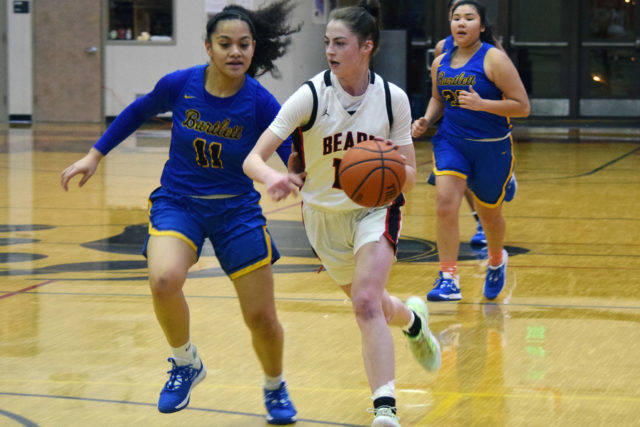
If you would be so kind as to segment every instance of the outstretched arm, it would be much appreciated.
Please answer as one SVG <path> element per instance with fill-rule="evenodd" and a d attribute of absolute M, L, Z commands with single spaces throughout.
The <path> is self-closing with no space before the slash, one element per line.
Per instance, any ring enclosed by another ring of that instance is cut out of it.
<path fill-rule="evenodd" d="M 75 176 L 79 174 L 84 175 L 79 183 L 79 187 L 83 186 L 95 172 L 102 158 L 137 129 L 148 119 L 162 112 L 169 111 L 185 83 L 188 76 L 186 71 L 178 71 L 165 76 L 157 83 L 153 91 L 133 102 L 121 112 L 107 130 L 85 156 L 68 167 L 61 174 L 61 185 L 65 191 L 68 191 L 68 183 Z"/>
<path fill-rule="evenodd" d="M 243 163 L 243 170 L 247 176 L 266 185 L 268 194 L 275 202 L 284 199 L 291 193 L 296 194 L 299 187 L 303 184 L 302 180 L 298 175 L 290 173 L 286 174 L 278 172 L 266 164 L 266 160 L 271 156 L 283 140 L 277 136 L 274 132 L 267 128 L 260 137 L 255 145 Z"/>

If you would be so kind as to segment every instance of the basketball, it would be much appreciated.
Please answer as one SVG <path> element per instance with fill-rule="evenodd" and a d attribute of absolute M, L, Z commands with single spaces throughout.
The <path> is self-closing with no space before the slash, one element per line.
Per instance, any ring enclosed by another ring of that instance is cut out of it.
<path fill-rule="evenodd" d="M 386 205 L 394 200 L 400 193 L 405 181 L 405 169 L 404 162 L 400 154 L 396 150 L 380 141 L 368 140 L 354 146 L 347 151 L 340 163 L 338 177 L 340 186 L 350 199 L 363 207 L 374 207 Z"/>

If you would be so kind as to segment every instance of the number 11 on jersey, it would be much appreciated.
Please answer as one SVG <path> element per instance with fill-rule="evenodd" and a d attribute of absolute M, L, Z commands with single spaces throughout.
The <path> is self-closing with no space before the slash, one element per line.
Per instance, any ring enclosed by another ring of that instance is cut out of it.
<path fill-rule="evenodd" d="M 212 141 L 206 150 L 207 145 L 207 141 L 201 138 L 196 138 L 193 142 L 196 157 L 196 161 L 199 166 L 204 167 L 223 168 L 222 162 L 220 157 L 221 153 L 221 144 Z M 209 155 L 207 158 L 207 151 Z"/>

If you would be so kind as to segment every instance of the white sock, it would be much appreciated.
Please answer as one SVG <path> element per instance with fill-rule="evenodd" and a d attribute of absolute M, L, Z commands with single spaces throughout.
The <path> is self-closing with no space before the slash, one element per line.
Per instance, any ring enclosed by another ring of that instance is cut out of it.
<path fill-rule="evenodd" d="M 198 360 L 196 347 L 189 341 L 183 345 L 176 348 L 172 347 L 172 353 L 174 358 L 177 365 L 182 366 L 186 365 L 193 364 Z"/>
<path fill-rule="evenodd" d="M 415 320 L 415 315 L 413 311 L 414 310 L 410 310 L 411 314 L 409 322 L 402 328 L 403 331 L 408 332 L 409 332 L 409 330 L 413 324 Z"/>
<path fill-rule="evenodd" d="M 372 401 L 375 401 L 377 398 L 385 396 L 395 398 L 395 380 L 392 380 L 375 390 L 372 396 Z"/>
<path fill-rule="evenodd" d="M 281 383 L 283 382 L 283 375 L 282 372 L 279 376 L 273 377 L 269 376 L 265 374 L 264 379 L 264 388 L 268 390 L 275 390 L 279 388 Z"/>

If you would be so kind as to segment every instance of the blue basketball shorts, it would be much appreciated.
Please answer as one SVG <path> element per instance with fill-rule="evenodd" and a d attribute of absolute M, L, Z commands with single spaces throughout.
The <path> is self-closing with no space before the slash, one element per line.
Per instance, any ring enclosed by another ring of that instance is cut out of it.
<path fill-rule="evenodd" d="M 233 197 L 217 199 L 206 199 L 176 194 L 160 186 L 149 196 L 149 236 L 172 236 L 184 241 L 200 256 L 204 240 L 208 237 L 212 243 L 215 253 L 223 270 L 232 280 L 270 263 L 275 263 L 280 256 L 266 227 L 266 219 L 259 204 L 260 194 L 254 191 Z M 148 237 L 143 248 L 143 253 L 146 257 Z"/>
<path fill-rule="evenodd" d="M 505 188 L 510 179 L 514 167 L 515 159 L 513 152 L 513 140 L 511 135 L 499 140 L 483 141 L 465 139 L 438 132 L 433 138 L 434 172 L 436 176 L 443 175 L 454 175 L 466 180 L 468 186 L 475 196 L 475 200 L 487 207 L 493 208 L 498 206 L 502 203 L 505 193 Z"/>

